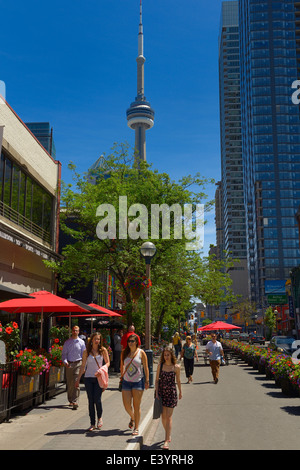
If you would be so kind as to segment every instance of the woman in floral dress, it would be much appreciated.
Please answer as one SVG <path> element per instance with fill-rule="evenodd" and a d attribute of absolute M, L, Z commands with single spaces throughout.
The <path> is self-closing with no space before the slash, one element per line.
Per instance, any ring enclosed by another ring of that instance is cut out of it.
<path fill-rule="evenodd" d="M 165 430 L 165 440 L 163 449 L 169 449 L 169 444 L 171 441 L 172 417 L 174 408 L 177 406 L 178 399 L 182 398 L 180 375 L 180 366 L 178 365 L 172 348 L 166 347 L 162 353 L 160 362 L 157 369 L 156 380 L 155 385 L 156 395 L 162 398 L 162 423 Z M 177 397 L 176 381 L 180 395 Z"/>

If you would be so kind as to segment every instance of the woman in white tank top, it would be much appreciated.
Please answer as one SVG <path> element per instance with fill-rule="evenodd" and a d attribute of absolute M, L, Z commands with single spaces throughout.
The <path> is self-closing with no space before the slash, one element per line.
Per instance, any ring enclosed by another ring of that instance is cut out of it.
<path fill-rule="evenodd" d="M 91 425 L 89 431 L 96 429 L 96 416 L 95 409 L 96 409 L 98 421 L 97 425 L 98 430 L 103 426 L 102 415 L 102 404 L 101 400 L 102 394 L 102 390 L 99 385 L 98 380 L 95 376 L 95 374 L 105 363 L 108 368 L 110 364 L 109 357 L 107 350 L 103 345 L 103 339 L 101 333 L 93 333 L 87 345 L 87 347 L 83 354 L 82 363 L 78 379 L 75 386 L 79 387 L 80 378 L 84 374 L 85 387 L 87 392 L 89 413 Z"/>
<path fill-rule="evenodd" d="M 146 354 L 143 350 L 139 348 L 138 341 L 138 337 L 135 335 L 130 335 L 127 340 L 127 346 L 121 356 L 121 376 L 123 377 L 122 384 L 122 397 L 124 406 L 126 411 L 130 416 L 129 429 L 134 428 L 132 435 L 138 435 L 139 433 L 138 428 L 140 420 L 140 405 L 144 389 L 149 389 L 149 375 L 148 362 Z"/>

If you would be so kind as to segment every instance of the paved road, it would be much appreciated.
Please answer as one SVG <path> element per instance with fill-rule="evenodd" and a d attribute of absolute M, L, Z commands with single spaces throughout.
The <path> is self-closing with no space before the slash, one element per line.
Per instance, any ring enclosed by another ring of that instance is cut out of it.
<path fill-rule="evenodd" d="M 174 411 L 172 441 L 169 450 L 264 450 L 289 449 L 300 450 L 300 398 L 290 398 L 283 395 L 273 381 L 268 380 L 243 362 L 239 361 L 237 365 L 232 365 L 221 367 L 219 384 L 213 384 L 209 366 L 201 366 L 196 363 L 193 384 L 187 384 L 182 370 L 183 392 L 183 397 Z M 164 431 L 161 423 L 157 419 L 152 425 L 144 441 L 143 450 L 154 450 L 162 447 L 164 439 Z"/>
<path fill-rule="evenodd" d="M 243 362 L 238 364 L 221 367 L 220 381 L 217 385 L 213 383 L 209 366 L 196 363 L 193 383 L 187 385 L 182 365 L 181 373 L 183 397 L 174 412 L 171 450 L 286 450 L 291 449 L 300 450 L 300 398 L 286 398 L 272 381 L 267 380 Z M 67 405 L 66 393 L 57 396 L 22 416 L 13 418 L 10 423 L 0 423 L 0 450 L 117 450 L 135 451 L 140 449 L 142 438 L 133 438 L 128 427 L 128 416 L 124 410 L 120 394 L 117 390 L 118 381 L 117 377 L 111 377 L 109 389 L 103 395 L 103 415 L 104 425 L 101 431 L 86 433 L 89 426 L 86 393 L 82 390 L 79 410 L 73 411 Z M 164 433 L 160 420 L 152 421 L 153 388 L 145 392 L 142 403 L 142 417 L 140 429 L 144 439 L 142 450 L 160 451 L 164 440 Z"/>
<path fill-rule="evenodd" d="M 10 422 L 4 422 L 0 424 L 0 450 L 120 450 L 140 450 L 141 437 L 132 437 L 128 427 L 129 417 L 125 411 L 122 402 L 122 394 L 117 390 L 119 379 L 115 376 L 111 376 L 109 382 L 109 389 L 104 392 L 102 401 L 103 405 L 103 427 L 100 431 L 86 432 L 90 425 L 88 413 L 87 395 L 82 384 L 78 410 L 73 410 L 69 407 L 66 392 L 62 393 L 47 401 L 43 404 L 21 415 L 13 417 Z M 152 420 L 153 389 L 144 392 L 141 409 L 141 423 L 140 430 L 143 435 L 147 425 Z"/>

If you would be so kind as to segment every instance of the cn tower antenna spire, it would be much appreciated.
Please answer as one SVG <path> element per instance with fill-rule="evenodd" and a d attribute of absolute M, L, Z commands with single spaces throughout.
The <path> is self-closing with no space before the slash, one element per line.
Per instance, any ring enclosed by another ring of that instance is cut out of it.
<path fill-rule="evenodd" d="M 128 125 L 130 128 L 135 130 L 135 142 L 136 160 L 139 161 L 143 160 L 146 161 L 146 131 L 154 126 L 154 111 L 151 107 L 149 102 L 147 102 L 144 93 L 144 62 L 145 64 L 144 49 L 143 20 L 142 15 L 142 0 L 140 0 L 140 17 L 138 39 L 138 56 L 136 60 L 137 62 L 137 95 L 135 100 L 127 111 L 127 117 Z"/>
<path fill-rule="evenodd" d="M 139 56 L 143 56 L 143 29 L 142 12 L 142 0 L 140 0 L 140 17 L 139 30 L 138 47 L 138 54 Z"/>

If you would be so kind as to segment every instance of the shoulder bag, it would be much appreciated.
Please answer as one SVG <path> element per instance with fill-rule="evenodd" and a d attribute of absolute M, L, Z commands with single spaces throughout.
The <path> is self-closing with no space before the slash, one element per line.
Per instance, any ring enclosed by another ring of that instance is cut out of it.
<path fill-rule="evenodd" d="M 136 355 L 137 355 L 138 351 L 136 351 L 136 352 L 129 363 L 126 367 L 125 371 L 124 372 L 121 376 L 120 379 L 118 389 L 121 393 L 122 389 L 122 386 L 123 378 L 128 369 Z"/>
<path fill-rule="evenodd" d="M 159 395 L 157 398 L 156 390 L 155 389 L 154 396 L 153 415 L 153 419 L 159 419 L 162 413 L 162 399 Z M 163 363 L 161 363 L 160 366 L 159 381 L 161 377 L 162 367 L 163 369 Z"/>

